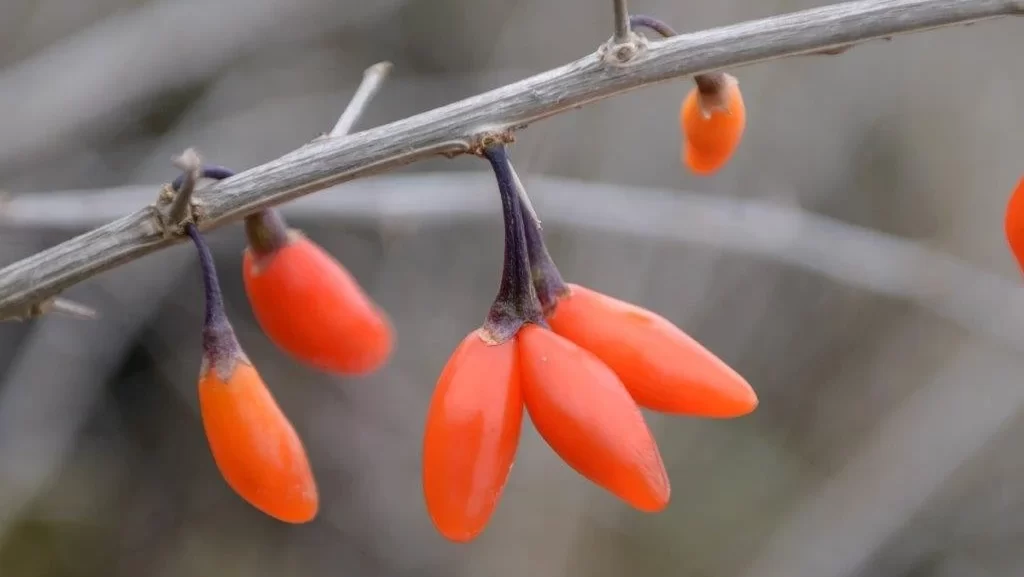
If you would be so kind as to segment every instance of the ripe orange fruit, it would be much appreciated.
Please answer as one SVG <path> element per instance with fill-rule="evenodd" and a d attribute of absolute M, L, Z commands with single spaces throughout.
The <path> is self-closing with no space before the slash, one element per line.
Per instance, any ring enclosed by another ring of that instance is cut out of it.
<path fill-rule="evenodd" d="M 452 541 L 467 542 L 477 537 L 484 529 L 498 505 L 514 461 L 520 437 L 523 408 L 516 338 L 494 345 L 486 344 L 478 329 L 470 333 L 453 352 L 439 378 L 428 410 L 423 445 L 422 483 L 428 512 L 435 526 L 441 534 Z"/>
<path fill-rule="evenodd" d="M 256 370 L 247 360 L 237 359 L 233 370 L 223 379 L 213 364 L 199 380 L 199 397 L 203 425 L 214 460 L 228 485 L 245 500 L 264 513 L 281 521 L 291 523 L 305 523 L 315 518 L 318 510 L 318 492 L 303 444 L 287 417 L 282 412 Z"/>
<path fill-rule="evenodd" d="M 684 139 L 682 160 L 695 174 L 710 175 L 724 166 L 732 156 L 741 141 L 746 121 L 745 106 L 737 80 L 729 74 L 717 73 L 698 77 L 698 85 L 691 89 L 682 104 L 680 111 L 680 124 Z"/>
<path fill-rule="evenodd" d="M 1004 224 L 1005 234 L 1010 248 L 1019 266 L 1024 272 L 1024 177 L 1022 177 L 1010 197 L 1006 209 Z"/>
<path fill-rule="evenodd" d="M 314 519 L 318 510 L 318 491 L 305 449 L 291 423 L 281 410 L 260 376 L 243 351 L 225 311 L 219 281 L 211 252 L 195 226 L 191 223 L 185 226 L 197 249 L 203 273 L 205 293 L 205 319 L 203 329 L 203 351 L 198 388 L 201 416 L 205 432 L 214 461 L 228 485 L 247 502 L 267 515 L 288 523 L 304 523 Z"/>
<path fill-rule="evenodd" d="M 365 374 L 375 371 L 387 361 L 393 348 L 394 332 L 386 313 L 375 304 L 345 267 L 315 243 L 296 231 L 287 231 L 287 240 L 267 254 L 258 254 L 251 245 L 243 254 L 243 277 L 245 289 L 257 322 L 266 335 L 280 348 L 302 362 L 326 372 L 345 374 Z"/>
<path fill-rule="evenodd" d="M 518 333 L 524 404 L 536 429 L 553 450 L 571 467 L 584 477 L 615 495 L 637 509 L 646 512 L 659 512 L 667 506 L 670 496 L 670 482 L 655 441 L 639 408 L 615 373 L 593 355 L 553 332 L 533 324 L 526 324 Z"/>
<path fill-rule="evenodd" d="M 759 405 L 756 393 L 737 372 L 668 320 L 649 310 L 568 282 L 569 294 L 561 297 L 547 320 L 553 331 L 592 353 L 616 373 L 633 398 L 639 405 L 655 411 L 718 418 L 731 418 L 751 413 Z"/>

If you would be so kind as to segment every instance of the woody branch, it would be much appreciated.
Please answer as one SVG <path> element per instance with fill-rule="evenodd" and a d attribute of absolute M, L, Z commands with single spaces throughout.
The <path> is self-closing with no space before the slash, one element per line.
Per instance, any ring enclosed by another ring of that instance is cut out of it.
<path fill-rule="evenodd" d="M 353 135 L 321 138 L 279 158 L 195 192 L 197 226 L 206 231 L 250 214 L 352 179 L 370 175 L 438 154 L 453 155 L 478 152 L 482 138 L 500 136 L 511 139 L 511 132 L 530 123 L 610 96 L 666 80 L 788 56 L 818 52 L 894 35 L 1008 15 L 1024 15 L 1024 0 L 864 0 L 844 3 L 657 40 L 638 42 L 636 53 L 626 61 L 608 53 L 614 39 L 579 60 L 504 87 Z M 0 270 L 0 320 L 104 271 L 184 240 L 184 234 L 166 234 L 157 207 L 149 206 Z"/>

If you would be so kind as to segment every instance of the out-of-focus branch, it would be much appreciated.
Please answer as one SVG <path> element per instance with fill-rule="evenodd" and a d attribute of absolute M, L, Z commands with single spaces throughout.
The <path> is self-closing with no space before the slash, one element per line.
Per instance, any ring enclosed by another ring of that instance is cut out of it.
<path fill-rule="evenodd" d="M 880 37 L 1024 12 L 1024 2 L 1003 0 L 861 0 L 708 30 L 650 43 L 638 42 L 639 52 L 626 63 L 606 57 L 610 43 L 582 59 L 516 83 L 421 114 L 346 137 L 319 139 L 293 152 L 197 192 L 197 199 L 203 206 L 199 227 L 205 231 L 253 212 L 289 201 L 335 184 L 376 173 L 437 154 L 455 155 L 475 151 L 482 140 L 603 98 L 668 79 L 847 45 Z M 164 238 L 153 208 L 148 207 L 0 270 L 0 319 L 19 307 L 43 300 L 84 279 L 182 240 L 181 234 Z"/>
<path fill-rule="evenodd" d="M 1024 290 L 1018 282 L 1006 279 L 937 250 L 901 238 L 847 224 L 834 219 L 761 201 L 743 200 L 714 195 L 605 184 L 545 176 L 524 176 L 531 198 L 546 226 L 563 226 L 679 242 L 689 242 L 766 259 L 807 270 L 843 284 L 895 298 L 908 300 L 970 331 L 994 339 L 1013 351 L 1024 351 Z M 391 174 L 350 183 L 322 195 L 308 196 L 281 208 L 289 220 L 372 219 L 391 224 L 412 226 L 450 223 L 453 219 L 496 218 L 498 214 L 491 198 L 478 192 L 494 181 L 488 173 L 459 173 Z M 116 215 L 121 207 L 150 199 L 154 187 L 138 186 L 100 191 L 77 191 L 11 197 L 7 216 L 19 226 L 71 231 L 92 226 Z M 0 229 L 9 225 L 0 218 Z"/>
<path fill-rule="evenodd" d="M 11 167 L 58 145 L 74 146 L 79 133 L 118 121 L 122 110 L 138 103 L 168 87 L 201 81 L 214 75 L 242 53 L 289 30 L 292 22 L 302 22 L 303 33 L 313 35 L 342 23 L 351 25 L 394 9 L 397 3 L 392 0 L 381 0 L 350 5 L 344 10 L 331 9 L 331 3 L 317 0 L 157 0 L 139 3 L 135 9 L 120 11 L 0 72 L 0 110 L 18 112 L 0 114 L 0 170 Z"/>
<path fill-rule="evenodd" d="M 176 283 L 191 262 L 189 252 L 172 252 L 157 262 L 135 262 L 75 291 L 75 297 L 97 305 L 103 312 L 104 322 L 83 324 L 63 322 L 55 317 L 44 317 L 38 321 L 20 348 L 18 355 L 0 382 L 0 462 L 9 463 L 0 470 L 0 540 L 5 540 L 12 527 L 33 503 L 34 497 L 51 488 L 52 476 L 72 449 L 79 430 L 88 417 L 104 387 L 113 377 L 152 315 L 175 289 Z"/>

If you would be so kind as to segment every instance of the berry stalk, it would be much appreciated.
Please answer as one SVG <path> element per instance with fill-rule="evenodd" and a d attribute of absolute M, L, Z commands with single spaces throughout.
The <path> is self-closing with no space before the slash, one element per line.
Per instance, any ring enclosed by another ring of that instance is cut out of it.
<path fill-rule="evenodd" d="M 666 23 L 653 17 L 645 15 L 631 15 L 629 20 L 631 28 L 643 27 L 654 31 L 666 38 L 678 35 L 675 31 Z"/>
<path fill-rule="evenodd" d="M 188 223 L 185 228 L 197 249 L 203 277 L 205 302 L 205 318 L 202 344 L 204 353 L 203 357 L 204 365 L 210 362 L 225 381 L 233 371 L 235 360 L 246 358 L 237 339 L 226 313 L 221 289 L 212 254 L 206 242 L 194 224 Z"/>
<path fill-rule="evenodd" d="M 722 91 L 725 87 L 726 80 L 724 74 L 720 72 L 713 72 L 704 74 L 696 74 L 693 78 L 701 95 L 713 99 L 717 102 Z M 654 17 L 645 15 L 631 15 L 629 22 L 632 28 L 642 27 L 650 29 L 665 38 L 673 37 L 677 35 L 676 31 L 666 23 Z"/>
<path fill-rule="evenodd" d="M 484 325 L 484 331 L 496 345 L 512 337 L 524 323 L 529 322 L 545 325 L 542 308 L 533 284 L 520 200 L 511 163 L 504 144 L 497 144 L 486 147 L 483 153 L 491 165 L 496 177 L 501 198 L 504 228 L 504 245 L 503 270 L 499 289 Z"/>
<path fill-rule="evenodd" d="M 520 216 L 523 221 L 526 246 L 531 268 L 531 275 L 536 294 L 545 316 L 549 315 L 555 308 L 560 298 L 569 294 L 570 290 L 549 253 L 544 240 L 540 223 L 535 216 L 524 204 L 520 202 Z"/>

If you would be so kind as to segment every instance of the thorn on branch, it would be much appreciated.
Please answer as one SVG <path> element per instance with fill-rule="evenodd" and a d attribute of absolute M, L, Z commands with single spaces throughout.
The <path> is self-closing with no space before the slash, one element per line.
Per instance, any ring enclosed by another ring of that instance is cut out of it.
<path fill-rule="evenodd" d="M 202 160 L 194 148 L 188 148 L 179 156 L 173 159 L 174 166 L 182 171 L 182 175 L 170 186 L 165 186 L 161 191 L 158 201 L 158 205 L 171 204 L 165 215 L 158 212 L 161 222 L 161 226 L 165 238 L 184 233 L 184 224 L 196 222 L 195 203 L 192 197 L 198 182 L 203 176 Z"/>
<path fill-rule="evenodd" d="M 386 61 L 382 61 L 369 67 L 364 71 L 363 78 L 355 93 L 328 136 L 329 137 L 337 137 L 349 134 L 354 125 L 364 113 L 368 105 L 376 95 L 393 68 L 393 63 Z"/>
<path fill-rule="evenodd" d="M 24 321 L 39 317 L 50 313 L 57 314 L 80 320 L 96 320 L 100 314 L 93 308 L 62 297 L 53 297 L 30 305 L 22 309 L 5 314 L 0 321 Z"/>

